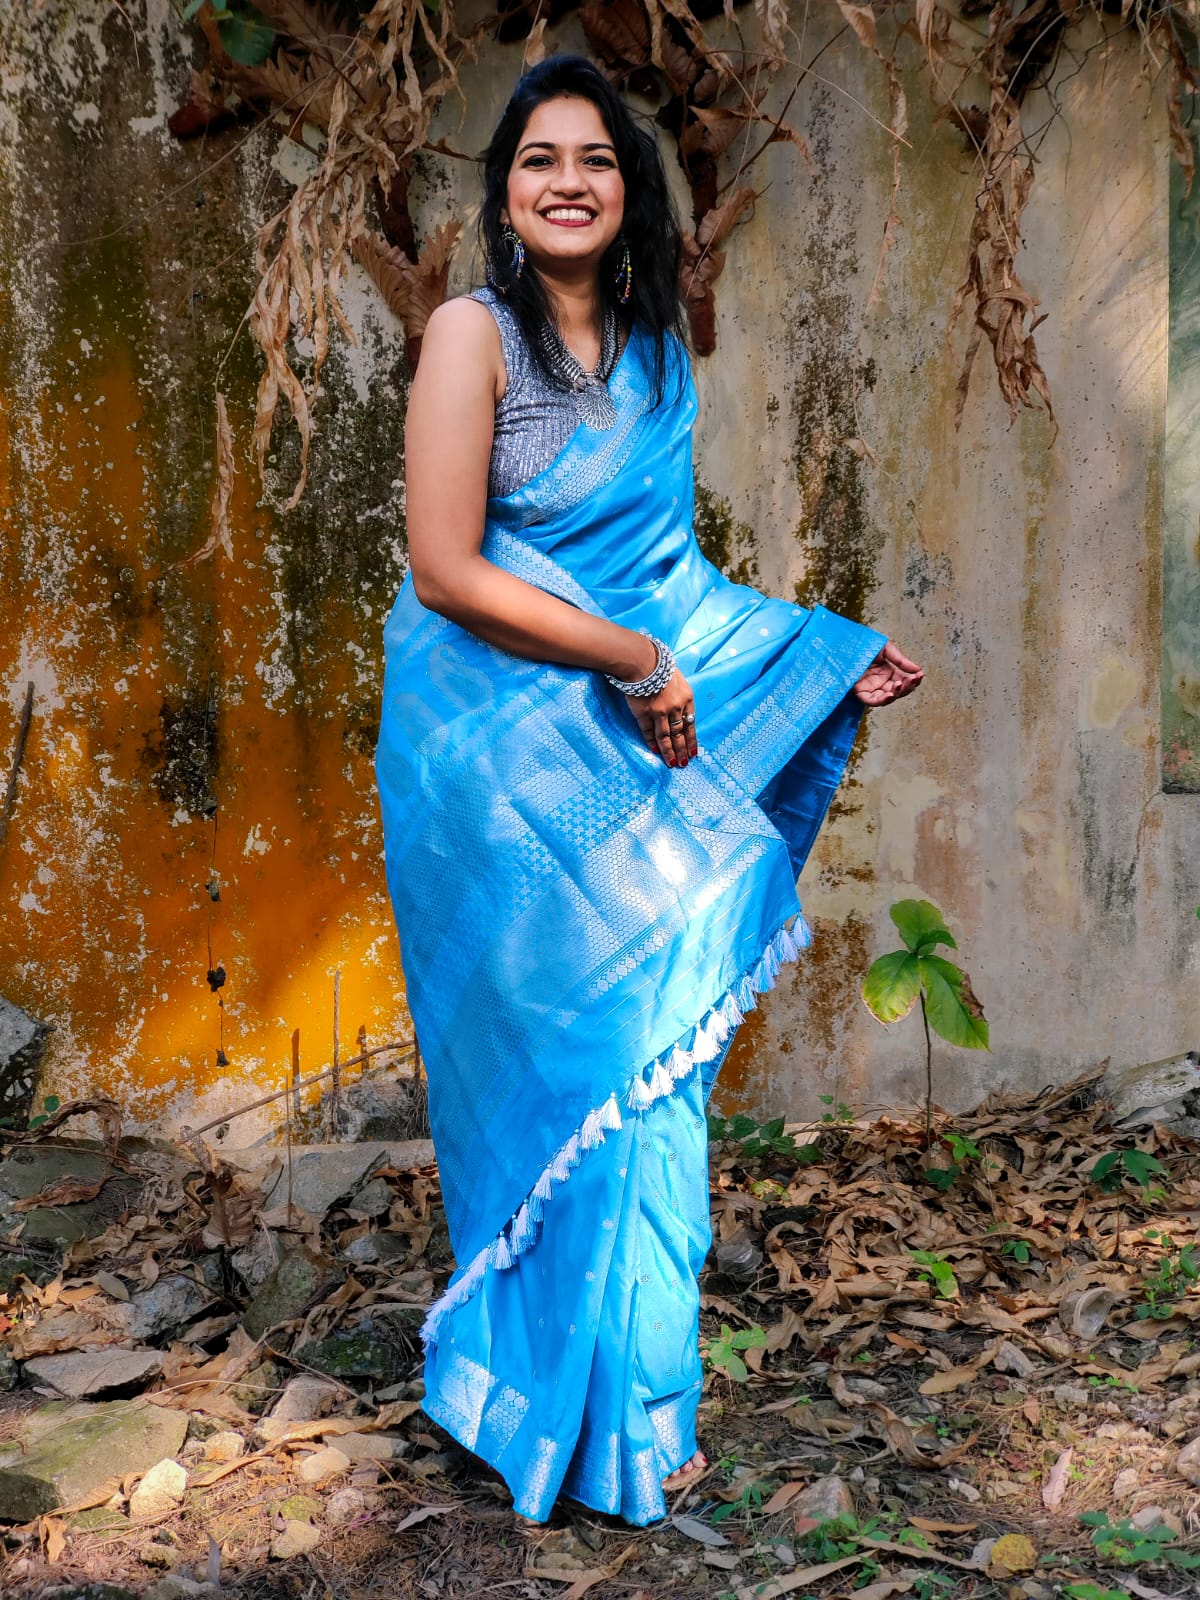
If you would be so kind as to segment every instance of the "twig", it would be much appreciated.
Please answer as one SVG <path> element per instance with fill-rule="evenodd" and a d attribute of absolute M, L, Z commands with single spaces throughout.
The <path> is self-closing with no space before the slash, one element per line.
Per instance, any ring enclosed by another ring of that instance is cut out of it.
<path fill-rule="evenodd" d="M 293 1086 L 289 1083 L 284 1089 L 270 1093 L 234 1110 L 215 1117 L 197 1129 L 187 1131 L 189 1137 L 197 1137 L 254 1110 L 259 1109 L 291 1094 Z M 342 1063 L 341 1070 L 362 1064 L 371 1057 L 383 1053 L 411 1050 L 415 1047 L 415 1041 L 409 1040 L 375 1046 Z M 310 1077 L 298 1080 L 295 1086 L 297 1090 L 303 1090 L 331 1077 L 333 1069 L 328 1068 Z"/>
<path fill-rule="evenodd" d="M 14 804 L 19 772 L 23 758 L 30 728 L 35 686 L 31 680 L 27 685 L 15 747 L 3 805 L 0 811 L 0 845 L 4 841 L 11 812 Z"/>

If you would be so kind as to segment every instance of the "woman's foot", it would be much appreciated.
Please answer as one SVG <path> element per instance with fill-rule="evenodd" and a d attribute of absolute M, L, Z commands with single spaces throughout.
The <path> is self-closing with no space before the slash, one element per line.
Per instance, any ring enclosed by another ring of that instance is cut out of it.
<path fill-rule="evenodd" d="M 684 1488 L 697 1479 L 708 1468 L 708 1462 L 702 1451 L 697 1450 L 693 1456 L 662 1481 L 662 1487 L 665 1492 L 672 1492 Z"/>

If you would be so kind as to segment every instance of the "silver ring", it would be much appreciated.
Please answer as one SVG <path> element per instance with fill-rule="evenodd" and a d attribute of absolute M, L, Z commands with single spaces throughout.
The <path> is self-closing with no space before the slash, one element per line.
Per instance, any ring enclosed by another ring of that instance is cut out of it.
<path fill-rule="evenodd" d="M 696 720 L 695 714 L 685 714 L 683 720 L 684 724 L 694 724 Z"/>

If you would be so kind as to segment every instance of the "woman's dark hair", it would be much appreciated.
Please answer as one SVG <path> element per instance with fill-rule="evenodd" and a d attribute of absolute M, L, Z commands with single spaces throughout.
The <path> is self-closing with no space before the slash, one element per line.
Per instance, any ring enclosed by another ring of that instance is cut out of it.
<path fill-rule="evenodd" d="M 663 399 L 669 366 L 668 343 L 671 333 L 684 340 L 679 284 L 681 241 L 679 224 L 654 135 L 638 122 L 609 82 L 586 57 L 553 55 L 521 76 L 501 116 L 483 158 L 484 198 L 478 229 L 490 280 L 516 315 L 530 353 L 548 381 L 562 388 L 562 380 L 550 369 L 538 335 L 541 323 L 554 317 L 548 297 L 535 271 L 513 272 L 511 249 L 502 238 L 501 212 L 506 204 L 508 176 L 529 118 L 538 105 L 563 96 L 585 99 L 595 105 L 613 142 L 625 189 L 623 232 L 600 260 L 600 290 L 627 323 L 640 325 L 653 341 L 653 381 L 655 406 Z M 621 307 L 615 279 L 627 244 L 632 268 L 632 291 L 628 304 Z"/>

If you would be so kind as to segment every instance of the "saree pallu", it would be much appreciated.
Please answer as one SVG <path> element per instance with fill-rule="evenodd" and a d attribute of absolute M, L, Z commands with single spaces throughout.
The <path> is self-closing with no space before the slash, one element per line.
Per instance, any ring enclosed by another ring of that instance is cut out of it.
<path fill-rule="evenodd" d="M 421 606 L 407 579 L 385 628 L 386 671 L 377 764 L 387 863 L 412 1013 L 428 1072 L 431 1121 L 457 1272 L 426 1320 L 426 1412 L 504 1475 L 520 1513 L 543 1520 L 560 1492 L 641 1525 L 665 1514 L 660 1479 L 693 1454 L 699 1384 L 697 1276 L 709 1244 L 704 1102 L 737 1024 L 807 939 L 794 885 L 848 759 L 861 708 L 849 691 L 882 647 L 884 636 L 815 606 L 811 611 L 730 582 L 704 558 L 693 536 L 691 434 L 697 400 L 683 352 L 674 349 L 664 400 L 653 405 L 649 339 L 635 329 L 609 383 L 618 421 L 606 431 L 582 424 L 552 464 L 514 494 L 487 502 L 484 557 L 583 610 L 666 639 L 694 692 L 700 756 L 674 770 L 645 748 L 626 702 L 599 673 L 512 657 Z"/>

